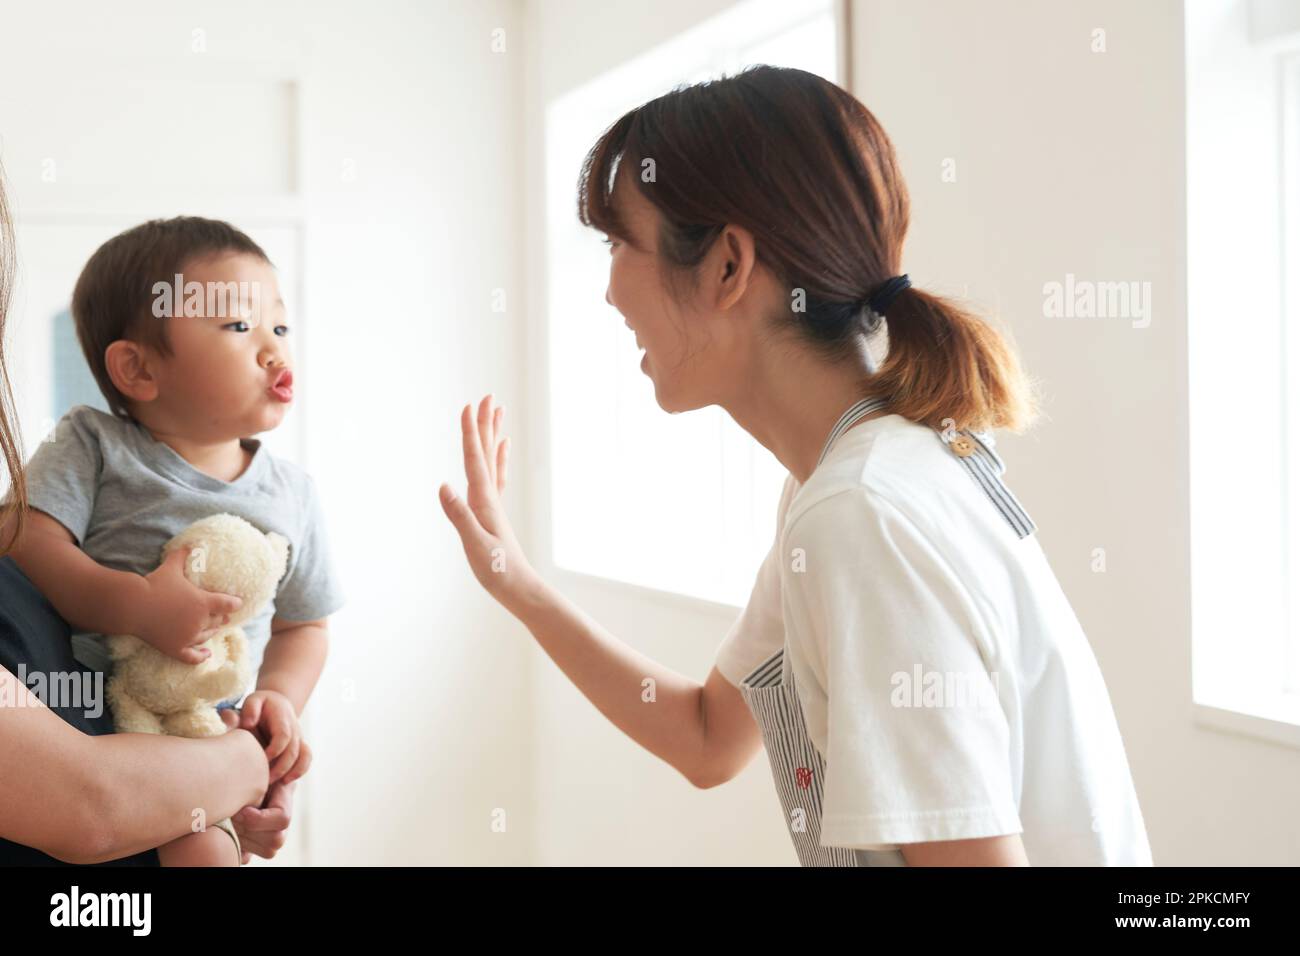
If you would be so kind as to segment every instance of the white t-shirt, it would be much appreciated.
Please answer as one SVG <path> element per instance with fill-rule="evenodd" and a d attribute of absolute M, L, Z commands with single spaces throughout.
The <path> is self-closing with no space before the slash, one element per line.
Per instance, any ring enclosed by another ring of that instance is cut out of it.
<path fill-rule="evenodd" d="M 840 438 L 803 486 L 788 477 L 780 503 L 776 541 L 760 570 L 750 601 L 718 650 L 716 667 L 736 685 L 784 645 L 812 742 L 826 762 L 821 844 L 888 851 L 904 844 L 1020 833 L 1031 865 L 1151 865 L 1147 836 L 1109 696 L 1091 648 L 1034 535 L 1021 538 L 933 429 L 892 414 L 857 424 Z"/>

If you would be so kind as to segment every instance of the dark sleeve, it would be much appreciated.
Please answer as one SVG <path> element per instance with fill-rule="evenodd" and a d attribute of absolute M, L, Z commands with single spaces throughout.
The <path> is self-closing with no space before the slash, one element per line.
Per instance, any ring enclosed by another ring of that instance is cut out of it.
<path fill-rule="evenodd" d="M 69 627 L 9 557 L 0 558 L 0 665 L 31 688 L 31 675 L 42 675 L 47 683 L 50 676 L 89 673 L 72 655 Z M 113 733 L 112 718 L 101 695 L 97 707 L 87 708 L 86 703 L 60 699 L 50 709 L 66 722 L 87 735 Z M 36 849 L 0 839 L 0 866 L 60 866 L 64 863 Z M 157 851 L 150 850 L 140 854 L 96 865 L 101 866 L 157 866 Z M 95 709 L 101 712 L 94 716 L 87 715 Z"/>

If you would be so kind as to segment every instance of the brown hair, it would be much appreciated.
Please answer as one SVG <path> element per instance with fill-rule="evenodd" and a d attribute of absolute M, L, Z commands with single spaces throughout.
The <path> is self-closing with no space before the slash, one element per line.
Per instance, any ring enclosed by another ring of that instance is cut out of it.
<path fill-rule="evenodd" d="M 174 276 L 194 260 L 222 253 L 246 253 L 270 263 L 264 251 L 242 231 L 223 221 L 194 217 L 177 217 L 165 220 L 149 220 L 106 241 L 91 256 L 79 276 L 73 294 L 71 309 L 82 351 L 112 412 L 121 418 L 131 419 L 126 399 L 113 384 L 105 363 L 105 351 L 111 343 L 126 338 L 149 346 L 166 356 L 171 354 L 166 332 L 166 320 L 155 317 L 152 310 L 155 283 L 173 284 Z"/>
<path fill-rule="evenodd" d="M 16 426 L 17 418 L 5 362 L 3 346 L 5 323 L 16 266 L 13 229 L 4 192 L 3 171 L 0 169 L 0 456 L 10 480 L 10 492 L 0 504 L 0 528 L 9 527 L 9 533 L 0 543 L 0 555 L 7 554 L 23 531 L 27 501 L 23 454 Z"/>
<path fill-rule="evenodd" d="M 585 158 L 579 182 L 578 211 L 580 222 L 625 240 L 630 238 L 614 201 L 614 186 L 620 174 L 657 208 L 661 219 L 657 250 L 675 274 L 692 273 L 727 223 L 742 226 L 754 236 L 757 259 L 793 291 L 803 290 L 805 308 L 781 318 L 780 327 L 794 326 L 832 361 L 847 358 L 880 329 L 881 320 L 865 303 L 890 278 L 897 275 L 909 219 L 909 197 L 889 139 L 873 115 L 855 97 L 818 76 L 796 69 L 754 66 L 734 76 L 678 88 L 627 113 L 604 132 Z M 1023 431 L 1037 415 L 1032 388 L 1008 342 L 995 329 L 953 301 L 912 287 L 900 292 L 887 307 L 888 353 L 878 372 L 863 384 L 867 395 L 889 398 L 891 411 L 937 428 L 950 418 L 958 429 Z"/>

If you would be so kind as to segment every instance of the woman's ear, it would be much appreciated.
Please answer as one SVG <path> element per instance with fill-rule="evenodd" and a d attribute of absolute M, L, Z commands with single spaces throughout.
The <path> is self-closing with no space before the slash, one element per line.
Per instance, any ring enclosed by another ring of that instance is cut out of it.
<path fill-rule="evenodd" d="M 751 232 L 739 226 L 729 224 L 725 226 L 714 246 L 720 259 L 715 265 L 717 281 L 717 307 L 721 310 L 727 309 L 739 301 L 749 287 L 756 261 L 754 240 Z"/>
<path fill-rule="evenodd" d="M 108 374 L 115 387 L 127 398 L 136 402 L 146 403 L 156 399 L 159 390 L 157 381 L 153 373 L 151 355 L 139 344 L 122 338 L 109 344 L 105 352 L 105 363 Z"/>

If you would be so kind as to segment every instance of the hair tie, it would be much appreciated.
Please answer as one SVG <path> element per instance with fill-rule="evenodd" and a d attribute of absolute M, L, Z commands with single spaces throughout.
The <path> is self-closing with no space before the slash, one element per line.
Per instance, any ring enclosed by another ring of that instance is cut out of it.
<path fill-rule="evenodd" d="M 912 285 L 908 275 L 904 274 L 887 280 L 870 298 L 866 304 L 872 311 L 883 315 L 885 311 L 893 300 L 898 294 Z"/>

